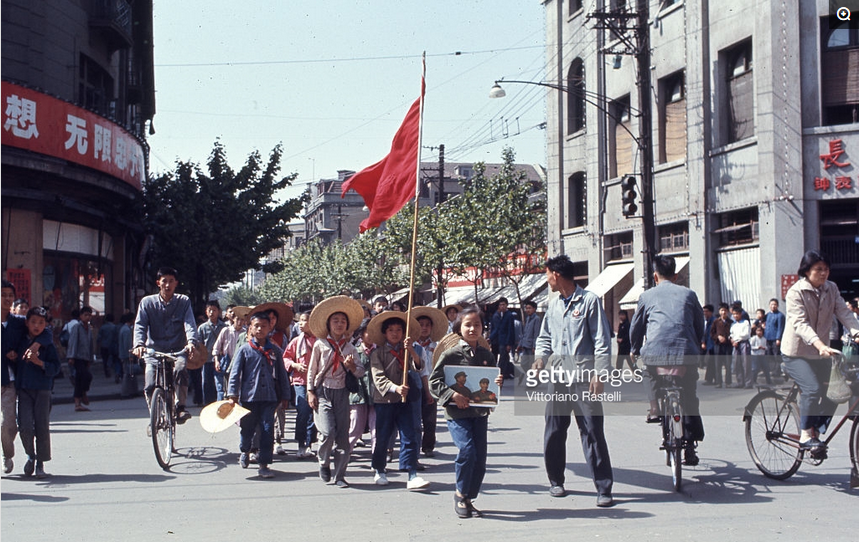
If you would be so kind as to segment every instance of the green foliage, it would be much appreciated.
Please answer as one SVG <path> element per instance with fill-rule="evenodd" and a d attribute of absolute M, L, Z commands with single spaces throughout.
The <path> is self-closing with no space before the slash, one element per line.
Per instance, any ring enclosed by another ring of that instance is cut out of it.
<path fill-rule="evenodd" d="M 272 250 L 280 246 L 289 235 L 287 224 L 297 216 L 303 205 L 304 197 L 294 198 L 281 203 L 274 202 L 274 193 L 292 184 L 298 174 L 279 177 L 282 150 L 280 144 L 273 149 L 266 163 L 257 151 L 253 152 L 239 171 L 234 171 L 229 167 L 224 146 L 216 140 L 204 173 L 195 163 L 178 161 L 174 171 L 149 180 L 144 185 L 145 227 L 154 240 L 148 260 L 152 269 L 165 265 L 177 268 L 184 286 L 190 291 L 195 308 L 201 308 L 209 294 L 220 285 L 237 281 L 247 269 L 261 269 L 261 259 Z"/>
<path fill-rule="evenodd" d="M 253 307 L 264 302 L 263 298 L 259 294 L 259 293 L 245 286 L 237 286 L 229 289 L 225 294 L 221 304 L 223 308 L 231 304 L 243 306 Z"/>

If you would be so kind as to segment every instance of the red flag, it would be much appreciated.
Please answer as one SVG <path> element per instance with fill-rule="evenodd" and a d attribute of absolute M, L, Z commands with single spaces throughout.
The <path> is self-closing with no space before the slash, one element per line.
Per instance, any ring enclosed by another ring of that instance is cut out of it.
<path fill-rule="evenodd" d="M 361 195 L 370 211 L 369 217 L 360 223 L 360 232 L 378 226 L 398 212 L 416 194 L 417 164 L 419 157 L 420 110 L 424 92 L 424 85 L 422 80 L 421 97 L 413 103 L 393 140 L 390 153 L 380 161 L 358 172 L 343 183 L 341 197 L 351 188 Z"/>

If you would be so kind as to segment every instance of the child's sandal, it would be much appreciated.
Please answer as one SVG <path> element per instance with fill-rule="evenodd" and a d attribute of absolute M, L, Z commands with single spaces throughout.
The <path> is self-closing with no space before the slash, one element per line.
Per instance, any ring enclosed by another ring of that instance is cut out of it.
<path fill-rule="evenodd" d="M 454 494 L 455 511 L 458 517 L 463 518 L 470 518 L 472 514 L 471 509 L 468 505 L 465 498 L 461 496 Z"/>

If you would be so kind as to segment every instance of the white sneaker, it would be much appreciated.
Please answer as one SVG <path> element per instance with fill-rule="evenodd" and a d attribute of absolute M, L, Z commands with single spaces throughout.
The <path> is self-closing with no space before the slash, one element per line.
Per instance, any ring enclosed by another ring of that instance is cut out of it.
<path fill-rule="evenodd" d="M 376 485 L 382 486 L 386 486 L 390 483 L 389 482 L 385 473 L 376 472 L 374 476 L 374 481 Z"/>
<path fill-rule="evenodd" d="M 286 453 L 287 452 L 283 449 L 282 445 L 278 444 L 276 447 L 275 452 L 277 455 L 285 455 Z"/>
<path fill-rule="evenodd" d="M 429 481 L 424 479 L 419 476 L 414 476 L 416 477 L 410 479 L 407 483 L 407 489 L 412 490 L 423 489 L 429 486 Z"/>
<path fill-rule="evenodd" d="M 10 458 L 5 458 L 4 461 L 4 472 L 7 474 L 11 473 L 14 467 L 13 460 Z"/>
<path fill-rule="evenodd" d="M 146 430 L 146 435 L 151 438 L 152 434 L 151 427 L 151 425 L 147 425 Z"/>

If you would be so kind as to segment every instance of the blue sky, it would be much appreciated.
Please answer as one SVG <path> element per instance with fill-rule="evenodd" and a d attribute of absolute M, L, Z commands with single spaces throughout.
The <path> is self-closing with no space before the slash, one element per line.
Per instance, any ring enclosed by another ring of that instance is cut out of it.
<path fill-rule="evenodd" d="M 503 145 L 512 146 L 519 162 L 545 165 L 545 131 L 535 127 L 545 120 L 545 89 L 527 85 L 506 84 L 507 98 L 490 100 L 487 95 L 495 79 L 545 80 L 545 11 L 539 0 L 323 1 L 316 0 L 219 2 L 155 0 L 154 29 L 157 114 L 154 119 L 156 134 L 150 137 L 152 173 L 171 170 L 176 159 L 205 163 L 216 137 L 224 143 L 232 166 L 237 168 L 255 148 L 265 156 L 280 141 L 284 145 L 283 173 L 298 172 L 300 184 L 319 178 L 334 178 L 340 168 L 358 170 L 379 160 L 389 151 L 391 139 L 419 90 L 421 52 L 427 52 L 427 93 L 424 117 L 423 146 L 445 145 L 449 161 L 499 161 Z M 423 149 L 422 161 L 436 161 L 437 151 Z"/>

